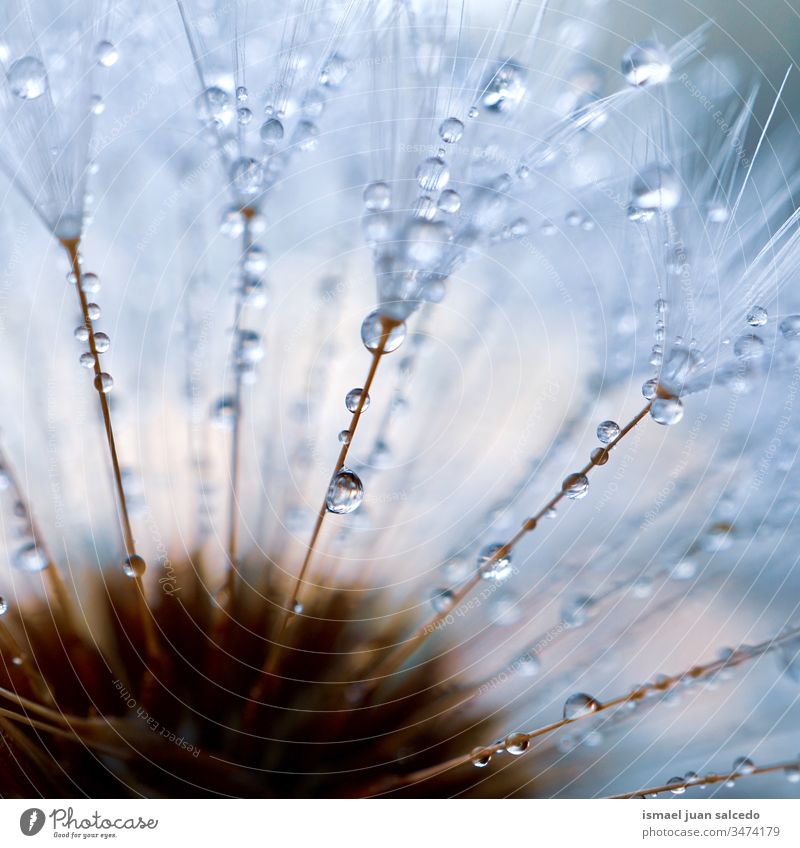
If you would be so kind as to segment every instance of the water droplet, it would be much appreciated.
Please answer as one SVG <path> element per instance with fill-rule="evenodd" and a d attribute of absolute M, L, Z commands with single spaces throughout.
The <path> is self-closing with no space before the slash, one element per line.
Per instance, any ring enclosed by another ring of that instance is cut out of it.
<path fill-rule="evenodd" d="M 252 121 L 253 115 L 252 111 L 246 106 L 242 106 L 237 109 L 237 119 L 238 123 L 242 126 L 247 126 Z"/>
<path fill-rule="evenodd" d="M 747 314 L 746 320 L 749 325 L 755 327 L 759 327 L 765 325 L 768 319 L 768 314 L 767 310 L 759 306 L 754 306 Z"/>
<path fill-rule="evenodd" d="M 260 128 L 259 133 L 262 142 L 268 147 L 273 147 L 283 140 L 285 132 L 282 122 L 276 118 L 271 118 L 263 123 Z"/>
<path fill-rule="evenodd" d="M 645 167 L 635 178 L 632 189 L 633 194 L 631 204 L 637 209 L 647 212 L 666 212 L 675 209 L 680 202 L 681 194 L 681 185 L 677 175 L 673 169 L 667 166 L 656 164 Z"/>
<path fill-rule="evenodd" d="M 679 795 L 685 792 L 684 780 L 680 777 L 672 777 L 667 781 L 666 785 L 674 787 L 670 791 L 674 794 Z"/>
<path fill-rule="evenodd" d="M 609 449 L 599 447 L 592 450 L 590 457 L 592 463 L 597 466 L 601 466 L 606 464 L 610 457 Z"/>
<path fill-rule="evenodd" d="M 87 303 L 87 311 L 89 318 L 93 321 L 99 320 L 102 315 L 102 311 L 100 307 L 97 303 Z"/>
<path fill-rule="evenodd" d="M 79 359 L 79 362 L 82 367 L 89 368 L 93 368 L 95 359 L 93 354 L 89 351 L 82 353 Z M 88 339 L 88 330 L 85 337 Z"/>
<path fill-rule="evenodd" d="M 478 768 L 483 768 L 489 765 L 491 761 L 491 753 L 480 747 L 476 747 L 471 753 L 470 758 L 473 765 Z"/>
<path fill-rule="evenodd" d="M 38 98 L 46 91 L 48 84 L 46 71 L 41 61 L 33 56 L 25 56 L 13 62 L 10 66 L 7 73 L 8 83 L 13 94 L 23 100 L 32 100 Z"/>
<path fill-rule="evenodd" d="M 446 189 L 440 195 L 438 203 L 438 209 L 447 214 L 454 214 L 458 212 L 461 206 L 461 198 L 458 192 L 451 189 Z"/>
<path fill-rule="evenodd" d="M 210 120 L 221 126 L 226 125 L 230 121 L 232 113 L 228 95 L 223 89 L 216 86 L 211 86 L 198 96 L 195 103 L 196 112 L 199 118 L 204 121 Z"/>
<path fill-rule="evenodd" d="M 456 143 L 462 138 L 464 130 L 464 124 L 457 118 L 453 117 L 449 117 L 442 122 L 439 128 L 439 135 L 443 142 L 451 144 Z"/>
<path fill-rule="evenodd" d="M 454 598 L 454 594 L 451 590 L 444 588 L 433 589 L 431 597 L 431 603 L 433 608 L 436 613 L 440 613 L 445 612 L 451 608 Z"/>
<path fill-rule="evenodd" d="M 519 675 L 525 677 L 533 677 L 539 674 L 541 670 L 541 662 L 535 654 L 531 653 L 525 653 L 518 658 L 514 665 Z"/>
<path fill-rule="evenodd" d="M 687 771 L 684 776 L 684 781 L 688 783 L 695 784 L 699 783 L 701 779 L 697 773 L 693 771 Z"/>
<path fill-rule="evenodd" d="M 249 275 L 257 277 L 265 272 L 268 266 L 268 257 L 266 251 L 258 245 L 255 244 L 248 247 L 243 257 L 242 264 L 243 270 Z"/>
<path fill-rule="evenodd" d="M 234 398 L 226 396 L 216 401 L 213 405 L 211 411 L 211 417 L 214 424 L 218 427 L 225 429 L 231 429 L 234 423 L 236 414 L 236 403 Z"/>
<path fill-rule="evenodd" d="M 589 486 L 588 478 L 584 475 L 579 473 L 574 473 L 567 476 L 562 483 L 562 491 L 567 498 L 575 500 L 585 497 L 588 492 Z"/>
<path fill-rule="evenodd" d="M 362 388 L 352 388 L 347 394 L 345 398 L 345 405 L 348 411 L 355 414 L 362 396 L 364 394 Z M 370 403 L 370 398 L 367 393 L 364 397 L 362 408 L 362 412 L 368 410 Z"/>
<path fill-rule="evenodd" d="M 348 514 L 354 512 L 362 504 L 364 491 L 360 478 L 352 471 L 346 468 L 342 468 L 332 478 L 326 496 L 326 506 L 329 511 L 336 514 Z"/>
<path fill-rule="evenodd" d="M 114 383 L 112 376 L 106 372 L 102 372 L 96 376 L 94 380 L 94 387 L 100 392 L 105 394 L 112 390 Z"/>
<path fill-rule="evenodd" d="M 95 274 L 91 272 L 88 272 L 81 275 L 81 288 L 84 293 L 89 294 L 96 294 L 100 289 L 100 284 L 99 277 Z"/>
<path fill-rule="evenodd" d="M 450 175 L 449 170 L 444 160 L 439 157 L 431 157 L 422 161 L 418 167 L 416 173 L 417 182 L 424 191 L 439 191 L 447 185 Z"/>
<path fill-rule="evenodd" d="M 85 325 L 78 325 L 75 329 L 73 334 L 76 340 L 83 342 L 87 341 L 89 337 L 89 332 Z"/>
<path fill-rule="evenodd" d="M 529 740 L 525 733 L 519 732 L 515 732 L 506 737 L 504 741 L 504 748 L 506 752 L 514 756 L 518 756 L 526 752 L 529 746 Z"/>
<path fill-rule="evenodd" d="M 230 176 L 234 188 L 241 197 L 252 198 L 262 190 L 264 182 L 264 169 L 259 161 L 251 157 L 240 157 L 231 165 Z"/>
<path fill-rule="evenodd" d="M 430 195 L 422 195 L 415 201 L 413 213 L 416 217 L 426 220 L 434 220 L 437 210 L 437 203 Z"/>
<path fill-rule="evenodd" d="M 110 346 L 110 338 L 105 332 L 95 332 L 94 337 L 96 350 L 100 353 L 103 353 L 109 350 Z"/>
<path fill-rule="evenodd" d="M 369 183 L 365 188 L 363 194 L 363 199 L 365 207 L 370 211 L 385 211 L 390 207 L 391 201 L 391 188 L 387 183 L 380 181 Z"/>
<path fill-rule="evenodd" d="M 126 558 L 122 566 L 124 574 L 130 578 L 140 578 L 145 574 L 146 568 L 146 561 L 140 556 L 135 554 Z"/>
<path fill-rule="evenodd" d="M 647 40 L 631 46 L 624 54 L 621 61 L 621 71 L 629 84 L 640 87 L 657 84 L 667 79 L 672 71 L 668 53 L 662 45 L 655 41 Z"/>
<path fill-rule="evenodd" d="M 338 440 L 340 444 L 345 444 L 349 445 L 351 440 L 351 434 L 349 430 L 345 429 L 340 431 L 338 435 Z"/>
<path fill-rule="evenodd" d="M 752 774 L 755 770 L 755 765 L 752 760 L 747 757 L 741 756 L 735 759 L 733 763 L 732 771 L 741 774 Z"/>
<path fill-rule="evenodd" d="M 3 596 L 0 596 L 0 616 L 6 614 L 8 610 L 8 604 L 6 600 Z"/>
<path fill-rule="evenodd" d="M 328 58 L 319 75 L 319 83 L 324 86 L 330 88 L 337 88 L 341 86 L 349 71 L 349 65 L 346 59 L 339 52 L 334 52 Z"/>
<path fill-rule="evenodd" d="M 646 399 L 651 400 L 655 398 L 658 388 L 658 380 L 654 378 L 647 381 L 642 385 L 642 394 Z"/>
<path fill-rule="evenodd" d="M 484 547 L 479 554 L 477 562 L 478 572 L 483 579 L 498 582 L 502 582 L 510 576 L 512 571 L 511 558 L 510 552 L 505 552 L 499 556 L 495 556 L 505 547 L 501 544 L 494 543 Z"/>
<path fill-rule="evenodd" d="M 261 335 L 256 331 L 248 329 L 240 329 L 237 334 L 236 361 L 239 364 L 253 365 L 259 362 L 263 357 L 263 349 L 261 345 Z"/>
<path fill-rule="evenodd" d="M 787 781 L 793 784 L 800 783 L 800 767 L 793 765 L 789 765 L 784 770 L 784 775 Z"/>
<path fill-rule="evenodd" d="M 604 444 L 607 444 L 614 440 L 620 434 L 620 428 L 618 424 L 611 420 L 605 420 L 598 425 L 596 433 L 598 440 Z"/>
<path fill-rule="evenodd" d="M 507 590 L 503 590 L 493 594 L 489 601 L 490 608 L 490 620 L 493 625 L 501 627 L 514 627 L 522 620 L 523 610 L 518 597 L 515 593 Z"/>
<path fill-rule="evenodd" d="M 105 110 L 105 104 L 102 97 L 99 95 L 93 95 L 90 99 L 90 109 L 93 115 L 101 115 Z"/>
<path fill-rule="evenodd" d="M 563 710 L 563 718 L 569 720 L 574 720 L 584 717 L 597 711 L 600 706 L 599 702 L 591 696 L 584 693 L 575 693 L 566 700 Z"/>
<path fill-rule="evenodd" d="M 296 600 L 292 608 L 292 612 L 296 615 L 301 615 L 304 611 L 304 607 L 302 603 Z"/>
<path fill-rule="evenodd" d="M 43 551 L 39 549 L 35 541 L 31 541 L 21 546 L 16 552 L 13 560 L 14 566 L 24 572 L 35 573 L 40 572 L 46 568 L 48 564 L 47 558 Z"/>
<path fill-rule="evenodd" d="M 519 103 L 525 95 L 525 73 L 524 68 L 510 60 L 498 64 L 488 72 L 483 81 L 481 102 L 484 108 L 491 111 L 506 112 L 513 110 Z"/>
<path fill-rule="evenodd" d="M 386 331 L 385 319 L 381 316 L 380 311 L 376 310 L 367 315 L 361 326 L 361 335 L 362 341 L 366 348 L 373 352 L 378 349 Z M 406 336 L 406 326 L 405 322 L 393 323 L 390 329 L 382 353 L 391 353 L 401 345 Z"/>
<path fill-rule="evenodd" d="M 663 398 L 657 397 L 652 402 L 650 409 L 650 415 L 655 422 L 667 426 L 671 426 L 679 422 L 683 416 L 683 405 L 679 398 Z"/>
<path fill-rule="evenodd" d="M 103 67 L 109 68 L 116 64 L 119 58 L 119 52 L 113 43 L 104 39 L 96 45 L 95 52 L 95 56 L 98 64 Z"/>
<path fill-rule="evenodd" d="M 562 622 L 567 626 L 573 628 L 583 627 L 594 611 L 595 607 L 595 600 L 590 596 L 584 595 L 580 595 L 566 602 L 561 613 Z"/>
<path fill-rule="evenodd" d="M 765 352 L 765 348 L 764 343 L 760 336 L 753 334 L 744 334 L 738 338 L 734 344 L 734 353 L 737 358 L 747 361 L 757 360 L 764 356 Z"/>
<path fill-rule="evenodd" d="M 784 339 L 788 340 L 792 340 L 800 337 L 800 315 L 790 315 L 780 322 L 779 329 Z"/>

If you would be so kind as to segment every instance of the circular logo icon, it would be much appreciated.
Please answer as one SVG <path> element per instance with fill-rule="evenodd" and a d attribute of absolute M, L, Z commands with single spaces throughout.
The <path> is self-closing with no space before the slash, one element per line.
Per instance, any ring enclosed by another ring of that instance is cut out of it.
<path fill-rule="evenodd" d="M 30 836 L 38 834 L 42 829 L 45 823 L 45 814 L 41 809 L 35 808 L 31 808 L 22 813 L 20 820 L 20 828 L 23 834 Z"/>

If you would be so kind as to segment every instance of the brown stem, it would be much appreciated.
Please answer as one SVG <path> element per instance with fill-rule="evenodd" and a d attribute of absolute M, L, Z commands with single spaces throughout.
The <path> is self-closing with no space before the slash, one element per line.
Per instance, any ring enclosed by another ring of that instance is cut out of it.
<path fill-rule="evenodd" d="M 778 636 L 754 646 L 734 652 L 731 656 L 693 667 L 676 675 L 662 677 L 655 683 L 644 684 L 624 694 L 598 704 L 595 709 L 573 718 L 564 718 L 529 732 L 520 733 L 519 738 L 528 744 L 535 739 L 548 735 L 564 727 L 622 705 L 641 701 L 650 694 L 669 692 L 682 684 L 694 682 L 705 676 L 710 675 L 725 669 L 735 667 L 768 653 L 783 643 L 797 638 L 800 634 L 800 626 L 785 632 Z M 504 742 L 499 742 L 438 764 L 392 780 L 381 788 L 392 789 L 409 785 L 438 775 L 457 767 L 471 763 L 474 758 L 485 758 L 504 751 Z"/>
<path fill-rule="evenodd" d="M 97 350 L 92 319 L 89 313 L 89 303 L 82 286 L 82 274 L 79 257 L 79 239 L 62 239 L 61 242 L 68 254 L 75 279 L 75 285 L 79 298 L 84 325 L 88 333 L 88 340 L 93 360 L 95 383 L 104 424 L 117 495 L 118 513 L 128 559 L 137 555 L 127 504 L 111 419 L 109 403 L 100 383 L 102 371 L 99 351 Z M 142 577 L 138 575 L 133 577 L 136 587 L 138 609 L 145 640 L 145 645 L 148 663 L 152 665 L 160 659 L 161 651 L 156 635 L 153 617 L 146 598 Z"/>
<path fill-rule="evenodd" d="M 462 600 L 480 583 L 481 575 L 476 571 L 454 594 L 450 604 L 444 609 L 436 613 L 413 633 L 409 639 L 395 647 L 369 671 L 370 681 L 363 687 L 359 704 L 365 704 L 384 679 L 394 672 L 414 653 L 429 636 L 438 630 L 441 623 Z M 485 567 L 489 567 L 502 558 L 507 556 L 523 537 L 535 530 L 540 520 L 566 496 L 563 488 L 536 513 L 525 520 L 522 526 L 512 538 L 498 549 L 485 563 Z M 617 436 L 602 449 L 602 453 L 596 460 L 592 460 L 577 473 L 587 476 L 596 465 L 605 463 L 610 452 L 649 412 L 651 404 L 649 403 L 622 428 Z"/>
<path fill-rule="evenodd" d="M 351 446 L 382 356 L 385 350 L 391 332 L 401 322 L 381 316 L 382 334 L 377 348 L 373 351 L 369 370 L 355 411 L 353 412 L 349 428 L 349 437 L 340 450 L 331 479 L 343 468 Z M 301 568 L 295 581 L 288 605 L 281 612 L 276 631 L 278 639 L 282 636 L 294 612 L 304 580 L 308 570 L 327 514 L 327 499 L 323 499 Z M 282 645 L 275 641 L 269 651 L 258 679 L 251 691 L 245 722 L 248 725 L 254 716 L 254 711 L 265 692 L 276 667 Z"/>
<path fill-rule="evenodd" d="M 746 772 L 734 772 L 719 774 L 709 774 L 689 780 L 667 784 L 611 796 L 607 796 L 611 799 L 635 799 L 694 787 L 701 788 L 718 783 L 758 775 L 772 773 L 789 769 L 800 769 L 800 761 L 789 761 L 755 768 Z"/>

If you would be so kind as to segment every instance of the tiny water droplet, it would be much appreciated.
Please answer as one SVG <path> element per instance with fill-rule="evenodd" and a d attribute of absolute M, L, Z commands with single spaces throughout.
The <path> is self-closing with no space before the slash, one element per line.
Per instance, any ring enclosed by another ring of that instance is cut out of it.
<path fill-rule="evenodd" d="M 130 578 L 138 578 L 144 576 L 146 569 L 146 561 L 140 556 L 135 554 L 126 558 L 122 565 L 123 573 Z"/>
<path fill-rule="evenodd" d="M 301 615 L 304 611 L 304 607 L 302 603 L 298 601 L 296 601 L 293 606 L 292 611 L 295 615 Z"/>
<path fill-rule="evenodd" d="M 445 612 L 451 608 L 454 598 L 454 594 L 451 590 L 444 588 L 433 589 L 431 596 L 431 605 L 436 613 L 440 613 Z"/>
<path fill-rule="evenodd" d="M 87 341 L 89 337 L 89 332 L 85 325 L 78 325 L 75 329 L 73 334 L 76 340 L 83 342 Z"/>
<path fill-rule="evenodd" d="M 119 53 L 115 45 L 111 42 L 107 40 L 103 40 L 96 45 L 95 52 L 95 56 L 98 64 L 103 67 L 109 68 L 116 64 L 119 58 Z"/>
<path fill-rule="evenodd" d="M 461 197 L 457 191 L 450 189 L 446 189 L 440 195 L 438 203 L 438 209 L 447 214 L 454 214 L 459 211 L 461 204 Z"/>
<path fill-rule="evenodd" d="M 93 368 L 94 364 L 94 355 L 88 351 L 81 354 L 79 361 L 80 365 L 88 369 Z M 85 337 L 88 339 L 88 330 Z"/>
<path fill-rule="evenodd" d="M 592 450 L 590 457 L 592 463 L 597 466 L 601 466 L 606 464 L 610 458 L 609 449 L 599 447 Z"/>
<path fill-rule="evenodd" d="M 621 59 L 621 70 L 628 83 L 634 86 L 641 87 L 657 84 L 667 79 L 672 69 L 668 53 L 662 45 L 655 41 L 647 40 L 630 46 Z"/>
<path fill-rule="evenodd" d="M 679 795 L 685 792 L 684 780 L 680 777 L 673 777 L 668 780 L 666 785 L 674 787 L 670 791 L 674 794 Z"/>
<path fill-rule="evenodd" d="M 746 361 L 751 361 L 759 359 L 765 355 L 765 348 L 764 343 L 760 336 L 753 334 L 744 334 L 738 338 L 734 344 L 734 353 L 737 358 Z"/>
<path fill-rule="evenodd" d="M 755 770 L 755 765 L 752 760 L 745 756 L 741 756 L 734 759 L 732 771 L 741 774 L 752 774 Z"/>
<path fill-rule="evenodd" d="M 365 207 L 371 211 L 384 211 L 390 207 L 391 201 L 391 191 L 390 187 L 387 183 L 380 181 L 369 183 L 365 188 L 363 194 L 363 199 Z"/>
<path fill-rule="evenodd" d="M 788 340 L 792 340 L 800 337 L 800 315 L 791 315 L 782 320 L 779 326 L 779 329 L 784 339 Z"/>
<path fill-rule="evenodd" d="M 0 616 L 6 614 L 8 610 L 8 604 L 6 600 L 3 596 L 0 596 Z"/>
<path fill-rule="evenodd" d="M 13 562 L 16 568 L 29 573 L 35 573 L 40 572 L 46 568 L 48 564 L 47 558 L 42 550 L 39 549 L 35 541 L 31 541 L 18 548 L 14 556 Z"/>
<path fill-rule="evenodd" d="M 491 761 L 491 754 L 480 747 L 476 747 L 471 753 L 470 758 L 473 765 L 478 768 L 483 768 L 489 765 Z"/>
<path fill-rule="evenodd" d="M 506 552 L 497 557 L 497 554 L 505 547 L 501 544 L 494 543 L 486 546 L 480 551 L 477 562 L 477 569 L 482 579 L 497 582 L 502 582 L 510 576 L 512 571 L 511 558 L 510 553 Z"/>
<path fill-rule="evenodd" d="M 765 325 L 768 319 L 768 314 L 767 310 L 759 306 L 755 306 L 748 312 L 746 320 L 749 325 L 755 327 L 759 327 Z"/>
<path fill-rule="evenodd" d="M 338 440 L 340 444 L 345 444 L 349 445 L 351 440 L 351 434 L 349 430 L 345 429 L 340 431 L 338 435 Z"/>
<path fill-rule="evenodd" d="M 535 654 L 531 653 L 525 653 L 519 657 L 515 664 L 515 667 L 519 675 L 525 677 L 532 677 L 538 675 L 541 670 L 541 662 Z"/>
<path fill-rule="evenodd" d="M 362 503 L 364 494 L 363 485 L 357 474 L 346 468 L 341 468 L 333 477 L 329 485 L 326 497 L 326 506 L 329 512 L 337 514 L 348 514 L 354 512 Z"/>
<path fill-rule="evenodd" d="M 647 381 L 642 385 L 642 394 L 646 399 L 651 400 L 655 398 L 658 387 L 658 380 L 654 378 Z"/>

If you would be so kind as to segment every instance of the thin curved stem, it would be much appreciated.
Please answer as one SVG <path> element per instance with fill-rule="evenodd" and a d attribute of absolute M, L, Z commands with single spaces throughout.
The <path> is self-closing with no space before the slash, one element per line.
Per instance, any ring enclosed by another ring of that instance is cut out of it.
<path fill-rule="evenodd" d="M 68 254 L 75 279 L 75 287 L 79 298 L 84 325 L 88 333 L 88 341 L 93 360 L 95 383 L 103 419 L 116 490 L 119 519 L 126 551 L 128 558 L 137 556 L 136 546 L 131 525 L 112 423 L 108 399 L 102 388 L 102 371 L 100 357 L 96 344 L 93 322 L 89 312 L 89 303 L 82 285 L 82 273 L 79 255 L 80 239 L 64 239 L 60 241 Z M 138 575 L 132 578 L 136 585 L 139 614 L 144 635 L 147 660 L 152 664 L 160 659 L 161 653 L 155 629 L 154 621 L 146 597 L 142 577 Z"/>
<path fill-rule="evenodd" d="M 516 740 L 528 746 L 531 742 L 565 727 L 625 704 L 639 702 L 652 694 L 664 694 L 683 684 L 692 683 L 725 669 L 736 667 L 770 652 L 785 642 L 798 638 L 800 631 L 799 626 L 752 647 L 733 652 L 731 656 L 700 665 L 696 665 L 677 675 L 660 677 L 658 682 L 644 684 L 605 702 L 597 702 L 594 708 L 573 718 L 564 718 L 531 731 L 515 734 Z M 444 773 L 458 767 L 472 763 L 476 759 L 484 759 L 506 750 L 503 741 L 475 750 L 430 767 L 391 780 L 385 788 L 392 789 L 413 784 Z"/>
<path fill-rule="evenodd" d="M 428 637 L 439 630 L 442 622 L 465 598 L 480 582 L 482 578 L 480 573 L 476 572 L 457 589 L 448 606 L 437 612 L 414 632 L 408 640 L 395 646 L 386 656 L 373 667 L 369 673 L 371 679 L 364 686 L 359 703 L 365 704 L 382 681 L 398 669 L 409 657 L 415 653 Z M 540 520 L 566 496 L 566 491 L 562 488 L 536 513 L 525 520 L 515 535 L 498 549 L 484 564 L 484 568 L 489 568 L 501 559 L 507 557 L 520 540 L 536 529 Z M 577 473 L 587 476 L 595 466 L 605 464 L 610 453 L 631 430 L 644 419 L 650 409 L 651 403 L 647 403 L 643 409 L 624 426 L 616 437 L 600 450 L 600 454 L 594 458 Z"/>
<path fill-rule="evenodd" d="M 372 353 L 371 363 L 355 410 L 352 415 L 349 428 L 349 438 L 342 446 L 336 461 L 331 479 L 343 468 L 351 446 L 381 359 L 385 351 L 390 334 L 399 322 L 386 317 L 381 317 L 382 333 L 378 345 Z M 276 630 L 276 638 L 280 639 L 296 609 L 301 589 L 310 565 L 327 513 L 327 498 L 324 498 L 320 507 L 301 568 L 295 580 L 288 604 L 281 611 Z M 258 702 L 263 696 L 276 667 L 282 646 L 279 642 L 273 642 L 259 676 L 250 693 L 250 701 L 245 720 L 246 724 L 252 720 Z"/>
<path fill-rule="evenodd" d="M 794 770 L 800 770 L 800 760 L 795 760 L 758 767 L 745 771 L 734 771 L 727 773 L 713 773 L 684 780 L 611 796 L 606 796 L 610 799 L 639 799 L 649 796 L 667 793 L 676 793 L 691 787 L 701 788 L 718 783 L 781 771 Z"/>

